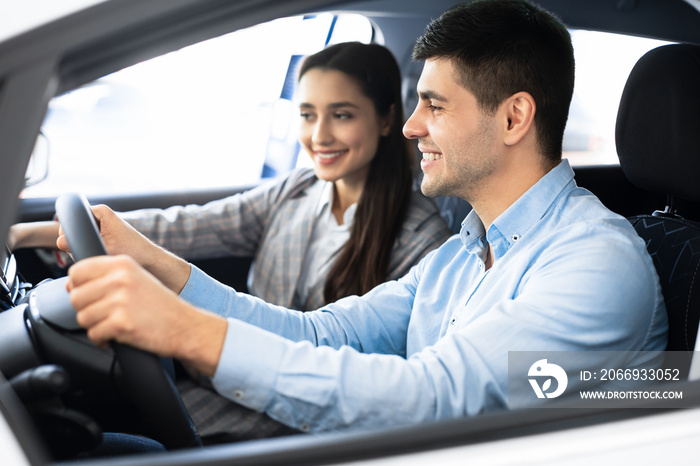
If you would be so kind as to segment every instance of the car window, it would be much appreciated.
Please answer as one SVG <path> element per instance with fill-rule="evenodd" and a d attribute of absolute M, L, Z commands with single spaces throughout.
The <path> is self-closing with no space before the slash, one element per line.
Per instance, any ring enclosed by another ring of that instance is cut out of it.
<path fill-rule="evenodd" d="M 563 143 L 564 156 L 568 158 L 574 166 L 579 165 L 618 164 L 614 135 L 617 112 L 621 95 L 629 73 L 638 59 L 648 51 L 668 42 L 630 36 L 582 30 L 571 31 L 576 63 L 575 87 Z"/>
<path fill-rule="evenodd" d="M 22 197 L 54 196 L 67 191 L 77 191 L 90 195 L 126 194 L 245 185 L 288 171 L 297 164 L 296 113 L 290 100 L 294 83 L 295 67 L 302 56 L 318 51 L 328 44 L 352 40 L 368 43 L 373 39 L 373 27 L 364 16 L 322 14 L 278 19 L 182 49 L 111 74 L 78 89 L 52 99 L 42 129 L 49 145 L 48 175 L 44 181 L 23 190 Z"/>
<path fill-rule="evenodd" d="M 22 197 L 55 196 L 67 191 L 79 191 L 88 195 L 126 194 L 252 185 L 262 178 L 279 175 L 297 166 L 312 166 L 307 157 L 300 156 L 296 136 L 296 113 L 291 100 L 294 83 L 294 69 L 302 56 L 319 50 L 329 43 L 356 40 L 369 43 L 377 36 L 370 21 L 362 15 L 322 15 L 278 19 L 182 49 L 119 71 L 52 100 L 42 130 L 49 145 L 48 175 L 45 180 L 24 190 Z M 645 52 L 666 42 L 637 37 L 573 29 L 572 36 L 576 58 L 576 84 L 563 144 L 564 154 L 575 165 L 618 164 L 614 138 L 615 119 L 620 96 L 630 69 Z"/>

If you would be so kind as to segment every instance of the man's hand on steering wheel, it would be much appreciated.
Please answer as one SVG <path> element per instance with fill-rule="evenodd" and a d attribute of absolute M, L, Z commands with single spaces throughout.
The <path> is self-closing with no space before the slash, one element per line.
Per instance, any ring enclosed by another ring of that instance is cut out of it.
<path fill-rule="evenodd" d="M 78 323 L 87 330 L 88 337 L 99 346 L 113 340 L 139 348 L 166 357 L 173 357 L 191 365 L 205 375 L 213 376 L 217 365 L 225 336 L 227 325 L 223 317 L 197 309 L 184 301 L 163 285 L 128 256 L 100 256 L 79 261 L 69 269 L 67 286 L 72 304 L 76 310 Z"/>
<path fill-rule="evenodd" d="M 189 337 L 199 342 L 216 344 L 217 333 L 226 332 L 226 319 L 196 309 L 183 301 L 127 256 L 109 257 L 94 216 L 85 197 L 77 194 L 64 194 L 56 200 L 56 210 L 65 234 L 60 243 L 69 248 L 77 261 L 70 270 L 65 287 L 77 324 L 85 326 L 92 335 L 93 340 L 102 345 L 109 343 L 116 358 L 123 394 L 140 412 L 152 429 L 153 437 L 170 449 L 201 445 L 196 429 L 173 383 L 166 374 L 160 361 L 153 352 L 146 352 L 141 347 L 169 355 L 172 347 L 167 345 L 184 337 L 180 342 L 184 345 Z M 190 328 L 195 331 L 184 336 L 178 334 L 180 327 L 166 320 L 167 310 L 173 315 L 210 324 L 208 338 L 195 334 L 202 326 L 190 321 Z M 105 228 L 110 228 L 113 220 L 117 226 L 120 221 L 108 208 L 101 219 Z M 173 331 L 169 336 L 159 338 L 154 331 L 162 329 Z M 200 360 L 201 351 L 192 350 L 187 356 Z M 215 363 L 199 367 L 212 371 L 217 367 Z M 43 293 L 40 287 L 34 293 Z M 138 346 L 131 346 L 122 342 L 131 343 Z"/>

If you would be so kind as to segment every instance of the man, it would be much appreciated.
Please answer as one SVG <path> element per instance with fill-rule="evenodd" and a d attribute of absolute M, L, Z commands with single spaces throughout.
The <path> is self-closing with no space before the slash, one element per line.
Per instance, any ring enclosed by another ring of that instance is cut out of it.
<path fill-rule="evenodd" d="M 625 219 L 607 210 L 594 196 L 576 186 L 568 162 L 561 159 L 563 133 L 573 89 L 574 63 L 570 37 L 564 26 L 550 14 L 521 0 L 492 0 L 457 6 L 430 24 L 414 48 L 414 58 L 426 61 L 418 85 L 419 104 L 403 130 L 406 137 L 418 140 L 424 175 L 421 188 L 425 194 L 459 196 L 474 206 L 459 234 L 431 253 L 400 280 L 383 284 L 361 297 L 348 297 L 311 314 L 289 311 L 227 288 L 178 258 L 149 243 L 104 207 L 94 208 L 109 253 L 131 255 L 95 258 L 76 263 L 70 270 L 69 291 L 80 323 L 98 345 L 113 339 L 162 355 L 179 359 L 208 377 L 221 395 L 300 430 L 317 432 L 351 428 L 377 428 L 462 416 L 508 406 L 508 351 L 615 351 L 664 350 L 667 325 L 660 285 L 645 247 Z M 58 246 L 67 248 L 64 236 Z"/>

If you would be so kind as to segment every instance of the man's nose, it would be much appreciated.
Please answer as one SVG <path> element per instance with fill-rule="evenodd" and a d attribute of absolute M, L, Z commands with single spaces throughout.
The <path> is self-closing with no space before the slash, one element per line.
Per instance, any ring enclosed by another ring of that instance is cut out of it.
<path fill-rule="evenodd" d="M 406 138 L 411 139 L 416 139 L 425 136 L 426 134 L 425 126 L 422 121 L 419 114 L 418 106 L 406 122 L 403 127 L 403 133 Z"/>

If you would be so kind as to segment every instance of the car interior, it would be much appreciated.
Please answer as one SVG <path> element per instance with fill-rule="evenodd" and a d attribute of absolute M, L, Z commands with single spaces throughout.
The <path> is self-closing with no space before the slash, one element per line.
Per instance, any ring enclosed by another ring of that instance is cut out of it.
<path fill-rule="evenodd" d="M 176 454 L 128 457 L 128 464 L 324 464 L 375 459 L 467 445 L 475 445 L 662 414 L 666 411 L 647 407 L 644 400 L 628 400 L 613 408 L 585 408 L 565 401 L 556 409 L 531 409 L 484 413 L 472 419 L 455 419 L 430 425 L 368 432 L 282 438 L 201 449 L 195 430 L 172 385 L 170 363 L 128 347 L 94 348 L 65 310 L 71 308 L 59 295 L 66 269 L 47 259 L 47 251 L 0 249 L 0 372 L 0 406 L 34 465 L 69 459 L 99 441 L 102 432 L 124 430 L 155 438 Z M 644 241 L 659 275 L 669 317 L 669 350 L 681 360 L 688 381 L 681 383 L 687 408 L 700 407 L 700 361 L 693 358 L 700 319 L 700 187 L 696 177 L 700 170 L 695 134 L 700 126 L 700 86 L 700 8 L 682 0 L 617 1 L 593 0 L 586 2 L 543 0 L 538 3 L 556 12 L 570 28 L 652 37 L 672 44 L 655 47 L 639 59 L 624 84 L 615 121 L 614 142 L 619 164 L 574 165 L 577 183 L 595 193 L 608 208 L 628 218 Z M 90 8 L 65 21 L 74 31 L 60 36 L 48 51 L 37 40 L 59 22 L 40 30 L 0 46 L 0 111 L 18 103 L 1 99 L 13 89 L 22 98 L 32 91 L 31 81 L 2 80 L 27 55 L 42 58 L 53 65 L 26 76 L 54 75 L 50 95 L 16 117 L 34 123 L 14 132 L 33 142 L 50 100 L 125 67 L 218 35 L 276 17 L 325 12 L 348 12 L 366 15 L 402 65 L 407 113 L 415 106 L 413 90 L 421 69 L 410 60 L 410 47 L 429 19 L 450 7 L 452 1 L 412 2 L 415 13 L 398 14 L 406 9 L 400 0 L 341 2 L 273 2 L 247 11 L 249 2 L 183 1 L 179 8 L 159 0 L 144 6 L 134 2 Z M 249 189 L 250 184 L 197 190 L 184 189 L 140 194 L 89 195 L 89 204 L 104 203 L 118 211 L 203 203 Z M 251 257 L 221 257 L 192 260 L 195 265 L 238 290 L 245 291 Z M 19 198 L 14 216 L 1 218 L 2 229 L 17 221 L 50 220 L 57 211 L 56 196 Z M 85 209 L 85 197 L 70 197 L 61 218 L 74 226 L 74 238 L 90 238 L 96 227 Z M 452 231 L 457 232 L 470 206 L 454 197 L 435 200 Z M 0 147 L 28 155 L 15 163 L 26 166 L 30 151 L 5 142 L 8 134 L 0 131 Z"/>

